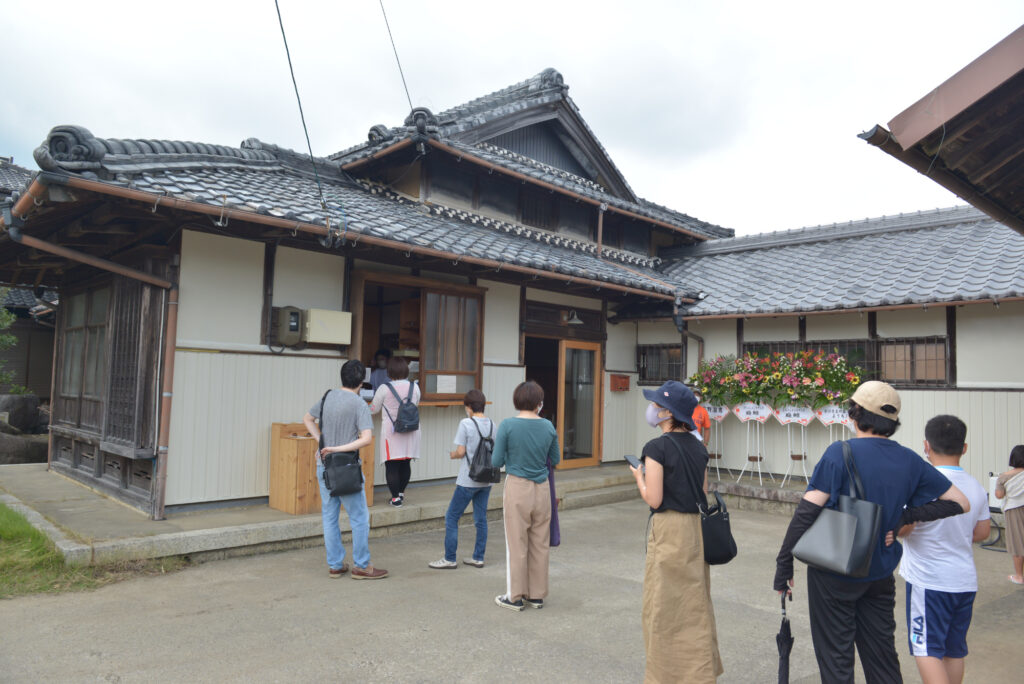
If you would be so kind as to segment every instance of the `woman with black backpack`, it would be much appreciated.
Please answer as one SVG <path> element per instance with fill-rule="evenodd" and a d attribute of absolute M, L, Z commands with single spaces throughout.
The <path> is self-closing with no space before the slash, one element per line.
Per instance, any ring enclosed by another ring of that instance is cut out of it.
<path fill-rule="evenodd" d="M 496 479 L 492 474 L 499 474 L 498 468 L 490 468 L 490 454 L 493 449 L 494 425 L 485 414 L 486 398 L 482 391 L 474 388 L 466 393 L 463 401 L 467 417 L 460 422 L 454 441 L 456 448 L 450 453 L 451 459 L 461 459 L 455 489 L 445 517 L 444 557 L 428 564 L 433 569 L 457 569 L 456 555 L 458 540 L 458 524 L 467 506 L 472 502 L 476 533 L 474 550 L 471 558 L 464 558 L 463 563 L 478 568 L 484 567 L 484 555 L 488 537 L 487 509 L 491 486 Z"/>
<path fill-rule="evenodd" d="M 382 411 L 381 432 L 378 442 L 380 459 L 385 466 L 387 484 L 391 494 L 390 506 L 401 507 L 404 502 L 404 493 L 411 476 L 411 461 L 420 457 L 420 438 L 418 406 L 420 399 L 420 391 L 417 384 L 408 380 L 409 366 L 405 358 L 396 355 L 388 361 L 388 376 L 391 380 L 377 389 L 370 406 L 371 413 L 376 414 Z"/>

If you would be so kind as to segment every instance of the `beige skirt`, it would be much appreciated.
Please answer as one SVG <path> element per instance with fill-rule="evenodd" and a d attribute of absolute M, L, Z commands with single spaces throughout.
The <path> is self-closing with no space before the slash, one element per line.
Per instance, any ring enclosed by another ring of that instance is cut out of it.
<path fill-rule="evenodd" d="M 643 592 L 642 619 L 646 658 L 645 683 L 652 684 L 683 682 L 690 684 L 713 683 L 724 672 L 718 649 L 715 620 L 710 591 L 710 568 L 704 561 L 699 515 L 666 511 L 652 516 L 648 540 Z"/>
<path fill-rule="evenodd" d="M 1005 511 L 1004 516 L 1006 532 L 1006 547 L 1009 554 L 1015 556 L 1024 556 L 1024 507 L 1017 507 Z"/>

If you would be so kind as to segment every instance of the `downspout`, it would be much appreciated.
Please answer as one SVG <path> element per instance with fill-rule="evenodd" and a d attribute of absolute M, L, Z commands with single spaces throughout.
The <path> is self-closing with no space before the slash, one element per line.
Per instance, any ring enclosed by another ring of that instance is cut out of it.
<path fill-rule="evenodd" d="M 173 378 L 178 310 L 178 287 L 171 287 L 168 292 L 168 302 L 163 359 L 163 371 L 159 430 L 155 479 L 155 495 L 152 516 L 152 520 L 164 520 L 164 516 L 170 419 L 173 394 Z"/>

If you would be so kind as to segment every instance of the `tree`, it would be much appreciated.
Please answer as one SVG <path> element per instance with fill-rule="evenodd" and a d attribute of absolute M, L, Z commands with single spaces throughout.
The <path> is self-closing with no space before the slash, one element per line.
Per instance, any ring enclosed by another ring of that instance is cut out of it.
<path fill-rule="evenodd" d="M 0 306 L 0 351 L 9 350 L 17 344 L 16 336 L 7 331 L 18 317 L 4 306 Z M 6 388 L 8 393 L 19 394 L 27 391 L 24 387 L 13 384 L 14 372 L 4 369 L 5 361 L 0 360 L 0 389 Z M 10 288 L 0 288 L 0 302 L 5 302 Z"/>

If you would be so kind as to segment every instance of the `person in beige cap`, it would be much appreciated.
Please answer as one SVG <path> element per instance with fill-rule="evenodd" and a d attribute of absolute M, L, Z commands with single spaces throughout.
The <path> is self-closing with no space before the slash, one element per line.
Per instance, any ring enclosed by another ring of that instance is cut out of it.
<path fill-rule="evenodd" d="M 807 573 L 809 612 L 813 644 L 822 682 L 828 684 L 854 682 L 854 649 L 859 653 L 867 684 L 902 682 L 894 638 L 895 581 L 893 575 L 903 553 L 901 544 L 884 545 L 886 533 L 897 528 L 901 522 L 919 522 L 943 518 L 971 510 L 968 500 L 948 479 L 915 452 L 890 439 L 899 426 L 900 396 L 889 384 L 871 380 L 859 386 L 849 401 L 849 411 L 857 436 L 849 441 L 853 461 L 863 483 L 865 498 L 882 506 L 882 522 L 867 577 L 848 577 L 809 567 Z M 850 476 L 844 464 L 842 441 L 829 446 L 816 466 L 805 493 L 794 515 L 777 558 L 774 590 L 791 593 L 793 585 L 793 547 L 825 507 L 837 509 L 840 494 L 851 494 Z"/>

